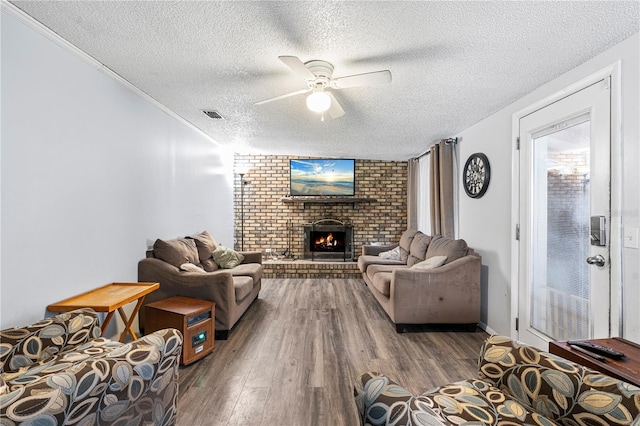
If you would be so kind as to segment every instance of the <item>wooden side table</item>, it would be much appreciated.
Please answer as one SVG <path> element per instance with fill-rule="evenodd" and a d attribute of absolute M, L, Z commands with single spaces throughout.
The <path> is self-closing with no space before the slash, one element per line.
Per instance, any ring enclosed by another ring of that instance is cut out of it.
<path fill-rule="evenodd" d="M 125 325 L 124 329 L 118 341 L 123 342 L 129 333 L 134 341 L 138 338 L 132 327 L 133 321 L 141 307 L 144 299 L 146 295 L 159 288 L 159 283 L 155 282 L 119 282 L 109 284 L 53 304 L 48 305 L 47 310 L 51 312 L 66 312 L 85 307 L 91 308 L 97 312 L 109 312 L 102 324 L 101 331 L 103 335 L 115 312 L 117 310 Z M 122 307 L 134 301 L 137 301 L 136 305 L 131 313 L 128 317 Z"/>
<path fill-rule="evenodd" d="M 184 366 L 202 358 L 212 352 L 214 348 L 215 303 L 181 296 L 175 296 L 170 298 L 145 305 L 145 332 L 149 333 L 166 328 L 174 328 L 179 330 L 183 335 L 184 340 L 180 363 Z"/>
<path fill-rule="evenodd" d="M 588 355 L 572 349 L 566 341 L 557 341 L 549 343 L 549 352 L 587 367 L 640 387 L 640 345 L 630 341 L 620 338 L 590 339 L 589 341 L 594 343 L 614 349 L 624 353 L 627 357 L 619 359 L 606 358 L 605 362 L 598 361 Z"/>

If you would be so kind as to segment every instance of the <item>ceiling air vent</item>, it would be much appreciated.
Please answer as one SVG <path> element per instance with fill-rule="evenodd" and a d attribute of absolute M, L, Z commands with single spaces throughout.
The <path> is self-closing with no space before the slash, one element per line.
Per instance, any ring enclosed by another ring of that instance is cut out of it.
<path fill-rule="evenodd" d="M 202 112 L 208 116 L 213 119 L 223 119 L 224 117 L 214 110 L 202 110 Z"/>

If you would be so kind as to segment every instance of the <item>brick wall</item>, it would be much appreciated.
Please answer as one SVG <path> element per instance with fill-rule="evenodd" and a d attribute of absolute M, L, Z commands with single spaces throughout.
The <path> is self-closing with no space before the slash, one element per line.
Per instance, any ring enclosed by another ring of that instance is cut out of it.
<path fill-rule="evenodd" d="M 289 193 L 289 159 L 297 159 L 302 157 L 281 156 L 242 155 L 236 154 L 234 170 L 247 170 L 244 179 L 248 182 L 244 187 L 244 207 L 241 206 L 240 176 L 236 174 L 234 184 L 235 216 L 235 249 L 241 250 L 241 217 L 244 210 L 244 229 L 243 250 L 263 250 L 269 247 L 281 254 L 288 249 L 295 259 L 302 259 L 304 250 L 302 239 L 303 225 L 321 219 L 350 220 L 354 227 L 354 249 L 357 256 L 363 243 L 378 242 L 397 242 L 407 226 L 406 188 L 407 184 L 407 162 L 368 160 L 355 160 L 356 189 L 355 198 L 373 198 L 378 201 L 369 203 L 343 204 L 284 204 L 281 199 Z"/>

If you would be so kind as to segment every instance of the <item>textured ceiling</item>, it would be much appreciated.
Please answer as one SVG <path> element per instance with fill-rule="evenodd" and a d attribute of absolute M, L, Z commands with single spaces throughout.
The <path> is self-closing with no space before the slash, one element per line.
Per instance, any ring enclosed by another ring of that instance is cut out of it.
<path fill-rule="evenodd" d="M 469 2 L 464 1 L 432 2 L 341 2 L 237 1 L 233 2 L 147 1 L 12 1 L 13 4 L 206 133 L 222 145 L 243 153 L 404 160 L 422 153 L 433 142 L 456 134 L 606 49 L 640 31 L 640 1 L 615 1 Z M 254 102 L 307 87 L 277 58 L 280 54 L 297 56 L 303 61 L 322 58 L 335 66 L 334 77 L 390 69 L 394 80 L 388 85 L 366 88 L 352 88 L 333 92 L 347 113 L 342 118 L 321 122 L 318 114 L 306 110 L 304 94 L 257 106 Z M 225 120 L 213 120 L 202 113 L 203 109 L 219 111 Z"/>

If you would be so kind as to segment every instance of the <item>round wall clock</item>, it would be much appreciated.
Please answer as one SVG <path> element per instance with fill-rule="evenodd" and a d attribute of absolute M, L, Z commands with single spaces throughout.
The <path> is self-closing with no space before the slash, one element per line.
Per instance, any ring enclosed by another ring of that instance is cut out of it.
<path fill-rule="evenodd" d="M 463 171 L 463 178 L 464 188 L 467 195 L 472 198 L 479 198 L 484 195 L 488 188 L 490 177 L 490 165 L 487 156 L 482 153 L 475 153 L 470 155 L 465 164 Z"/>

